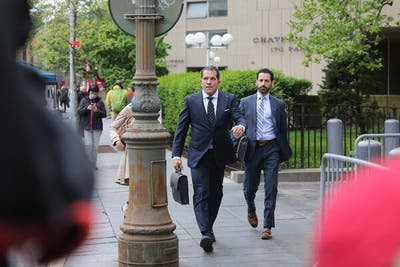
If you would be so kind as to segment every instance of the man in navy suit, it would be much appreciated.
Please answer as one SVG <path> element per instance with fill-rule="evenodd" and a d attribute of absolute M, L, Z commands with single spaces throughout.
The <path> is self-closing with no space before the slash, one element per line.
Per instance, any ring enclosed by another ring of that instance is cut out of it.
<path fill-rule="evenodd" d="M 183 106 L 174 138 L 172 155 L 173 159 L 173 166 L 175 170 L 182 170 L 182 164 L 181 157 L 185 139 L 190 125 L 192 137 L 189 146 L 188 165 L 191 169 L 191 173 L 194 191 L 193 200 L 194 210 L 198 226 L 202 235 L 200 246 L 207 252 L 213 252 L 213 246 L 212 245 L 215 240 L 213 229 L 213 225 L 217 216 L 223 194 L 222 189 L 225 165 L 235 161 L 234 151 L 229 131 L 230 129 L 235 138 L 239 138 L 244 133 L 246 124 L 235 96 L 231 94 L 218 90 L 219 81 L 219 70 L 212 66 L 203 68 L 201 72 L 201 84 L 202 90 L 194 94 L 185 97 Z M 236 125 L 231 129 L 232 122 Z"/>
<path fill-rule="evenodd" d="M 274 214 L 276 203 L 278 180 L 278 169 L 281 162 L 287 161 L 290 157 L 292 152 L 287 140 L 287 124 L 285 108 L 285 103 L 281 100 L 270 95 L 269 92 L 274 83 L 274 77 L 273 72 L 268 69 L 262 69 L 257 73 L 256 80 L 256 84 L 258 91 L 254 94 L 240 100 L 240 108 L 245 117 L 247 124 L 246 134 L 248 138 L 248 145 L 245 158 L 245 167 L 244 196 L 248 206 L 248 221 L 253 228 L 257 228 L 258 222 L 254 200 L 260 181 L 260 174 L 262 169 L 264 172 L 264 187 L 265 191 L 264 206 L 264 224 L 261 239 L 269 239 L 272 237 L 271 228 L 275 226 L 275 221 Z"/>

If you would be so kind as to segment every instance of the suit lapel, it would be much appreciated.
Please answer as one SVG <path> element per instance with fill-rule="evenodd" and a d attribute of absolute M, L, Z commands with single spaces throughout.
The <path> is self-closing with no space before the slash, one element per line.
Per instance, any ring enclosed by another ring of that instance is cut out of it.
<path fill-rule="evenodd" d="M 275 99 L 275 98 L 270 95 L 269 98 L 270 105 L 271 111 L 271 117 L 273 121 L 274 127 L 274 129 L 277 129 L 276 125 L 277 119 L 276 114 L 277 116 L 277 103 Z"/>
<path fill-rule="evenodd" d="M 199 110 L 200 113 L 202 117 L 205 121 L 209 122 L 208 117 L 207 119 L 207 114 L 204 106 L 203 97 L 202 91 L 200 91 L 195 99 L 196 99 L 196 103 L 198 107 L 197 110 Z"/>
<path fill-rule="evenodd" d="M 227 96 L 220 90 L 218 90 L 217 108 L 216 115 L 216 123 L 217 123 L 223 114 L 224 111 L 227 106 Z"/>

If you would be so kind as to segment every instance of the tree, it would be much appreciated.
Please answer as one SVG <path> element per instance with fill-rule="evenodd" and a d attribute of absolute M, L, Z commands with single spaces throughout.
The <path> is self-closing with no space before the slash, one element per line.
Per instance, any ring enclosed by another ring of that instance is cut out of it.
<path fill-rule="evenodd" d="M 68 43 L 68 23 L 67 16 L 63 13 L 66 7 L 66 4 L 55 5 L 37 0 L 30 0 L 31 7 L 31 12 L 33 24 L 33 28 L 31 32 L 32 52 L 36 56 L 40 50 L 40 56 L 42 59 L 41 66 L 61 73 L 63 69 L 65 72 L 68 68 L 68 51 L 64 51 L 65 43 Z M 47 49 L 48 47 L 52 49 Z"/>
<path fill-rule="evenodd" d="M 378 46 L 382 38 L 380 34 L 381 27 L 396 23 L 392 17 L 382 14 L 383 8 L 387 5 L 393 5 L 391 0 L 303 0 L 299 6 L 295 6 L 293 18 L 289 23 L 290 29 L 288 39 L 294 42 L 304 52 L 305 58 L 304 63 L 307 67 L 310 62 L 320 62 L 322 58 L 328 64 L 324 70 L 325 76 L 319 92 L 323 108 L 323 112 L 328 116 L 354 119 L 358 121 L 362 132 L 366 132 L 369 113 L 365 111 L 373 109 L 375 105 L 368 100 L 369 93 L 376 91 L 380 84 L 375 73 L 383 67 L 382 58 Z"/>
<path fill-rule="evenodd" d="M 293 19 L 289 22 L 290 31 L 288 35 L 288 39 L 296 43 L 297 47 L 301 49 L 305 55 L 304 63 L 306 66 L 313 61 L 318 63 L 322 59 L 334 59 L 340 62 L 348 62 L 347 68 L 348 72 L 353 73 L 357 72 L 359 68 L 374 70 L 382 68 L 382 60 L 378 55 L 377 46 L 381 40 L 380 32 L 382 27 L 387 26 L 394 22 L 394 18 L 382 14 L 382 10 L 385 5 L 392 5 L 392 1 L 384 0 L 303 0 L 300 5 L 296 5 L 293 15 Z"/>
<path fill-rule="evenodd" d="M 81 40 L 81 49 L 76 51 L 76 71 L 84 77 L 86 76 L 85 63 L 88 59 L 92 64 L 92 69 L 90 74 L 94 76 L 99 75 L 105 79 L 108 87 L 117 79 L 121 80 L 126 84 L 130 84 L 135 70 L 136 47 L 134 38 L 125 34 L 115 25 L 110 16 L 106 0 L 77 0 L 76 3 L 77 14 L 76 33 L 77 38 Z M 36 5 L 36 10 L 53 10 L 55 11 L 37 12 L 33 15 L 40 15 L 41 23 L 38 23 L 39 27 L 35 32 L 34 53 L 39 56 L 43 65 L 48 69 L 59 72 L 67 71 L 69 63 L 68 58 L 69 48 L 68 1 L 56 1 L 48 3 Z M 164 59 L 170 46 L 164 42 L 164 37 L 156 38 L 156 71 L 157 75 L 163 75 L 168 73 Z"/>
<path fill-rule="evenodd" d="M 336 60 L 330 60 L 324 69 L 325 75 L 321 88 L 318 92 L 321 100 L 322 111 L 327 118 L 338 118 L 345 122 L 347 121 L 359 126 L 361 133 L 367 133 L 368 125 L 372 119 L 382 115 L 377 111 L 377 105 L 375 101 L 369 101 L 368 97 L 363 96 L 361 92 L 367 88 L 372 91 L 378 88 L 383 84 L 377 79 L 372 71 L 366 69 L 353 74 L 349 74 L 346 68 L 348 66 L 348 62 L 340 62 Z"/>

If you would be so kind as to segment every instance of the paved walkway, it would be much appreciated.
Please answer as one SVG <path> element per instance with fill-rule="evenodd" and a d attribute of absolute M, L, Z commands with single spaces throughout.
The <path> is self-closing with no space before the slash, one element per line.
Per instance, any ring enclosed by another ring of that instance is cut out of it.
<path fill-rule="evenodd" d="M 170 188 L 168 187 L 169 212 L 173 221 L 177 227 L 175 231 L 179 239 L 180 266 L 247 266 L 251 267 L 262 266 L 306 266 L 308 262 L 310 233 L 312 226 L 314 211 L 318 201 L 319 183 L 311 182 L 292 182 L 280 183 L 276 211 L 276 228 L 272 229 L 273 238 L 269 240 L 260 240 L 262 225 L 255 229 L 251 228 L 247 221 L 247 210 L 242 191 L 242 186 L 233 182 L 229 179 L 224 179 L 224 195 L 221 207 L 214 228 L 217 241 L 214 245 L 214 253 L 206 254 L 199 246 L 200 236 L 195 219 L 192 205 L 182 206 L 173 201 Z M 93 198 L 96 209 L 96 223 L 89 239 L 75 252 L 60 262 L 57 266 L 86 267 L 92 266 L 101 267 L 118 266 L 118 243 L 117 239 L 120 233 L 119 228 L 123 221 L 121 206 L 128 198 L 128 188 L 114 183 L 114 179 L 122 153 L 115 153 L 110 146 L 108 129 L 111 122 L 109 118 L 103 120 L 105 125 L 100 144 L 102 153 L 98 156 L 98 169 L 96 173 L 96 184 Z M 259 218 L 263 207 L 263 190 L 261 185 L 256 200 Z M 168 160 L 167 171 L 168 177 L 172 169 L 170 161 Z M 170 152 L 166 151 L 166 159 L 170 159 Z M 65 119 L 69 117 L 67 113 L 62 115 Z M 190 174 L 187 167 L 184 174 Z"/>

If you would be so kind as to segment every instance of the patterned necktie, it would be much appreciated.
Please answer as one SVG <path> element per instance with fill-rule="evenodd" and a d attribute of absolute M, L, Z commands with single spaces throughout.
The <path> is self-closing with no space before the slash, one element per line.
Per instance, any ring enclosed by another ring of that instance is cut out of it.
<path fill-rule="evenodd" d="M 264 98 L 262 95 L 259 100 L 260 101 L 257 108 L 257 140 L 261 140 L 262 138 L 262 132 L 265 119 L 264 116 Z"/>
<path fill-rule="evenodd" d="M 214 125 L 215 119 L 215 115 L 213 101 L 212 103 L 213 98 L 214 97 L 210 96 L 208 97 L 207 97 L 209 101 L 208 103 L 207 110 L 207 115 L 208 119 L 212 125 Z"/>

